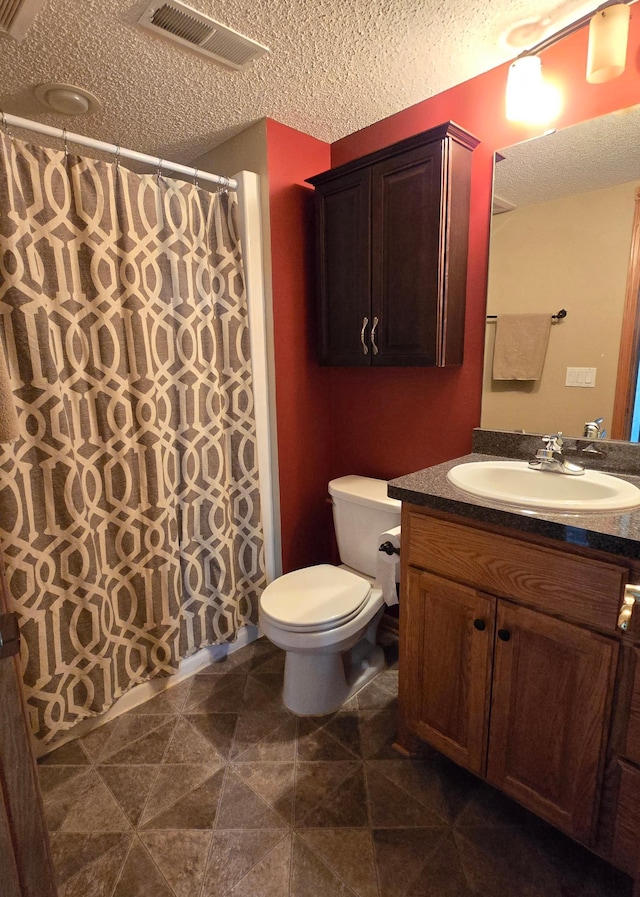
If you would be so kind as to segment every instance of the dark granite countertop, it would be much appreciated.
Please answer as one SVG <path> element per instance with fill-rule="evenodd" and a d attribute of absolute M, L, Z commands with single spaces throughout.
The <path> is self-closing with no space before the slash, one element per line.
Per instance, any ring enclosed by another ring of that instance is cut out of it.
<path fill-rule="evenodd" d="M 388 493 L 391 497 L 417 505 L 538 535 L 575 545 L 590 548 L 633 559 L 640 558 L 640 508 L 621 512 L 557 513 L 550 511 L 525 509 L 472 496 L 449 483 L 447 473 L 454 466 L 475 461 L 527 459 L 536 454 L 530 447 L 540 445 L 540 437 L 523 434 L 508 434 L 497 431 L 474 431 L 474 453 L 389 481 Z M 638 471 L 639 446 L 633 445 L 629 452 L 619 451 L 619 447 L 631 444 L 597 443 L 598 454 L 589 452 L 590 440 L 568 440 L 570 447 L 565 454 L 573 460 L 579 452 L 581 462 L 586 458 L 585 466 L 614 473 L 640 487 L 640 477 L 631 474 Z M 616 455 L 610 466 L 605 465 L 608 454 Z M 488 434 L 495 435 L 495 439 L 486 438 Z"/>

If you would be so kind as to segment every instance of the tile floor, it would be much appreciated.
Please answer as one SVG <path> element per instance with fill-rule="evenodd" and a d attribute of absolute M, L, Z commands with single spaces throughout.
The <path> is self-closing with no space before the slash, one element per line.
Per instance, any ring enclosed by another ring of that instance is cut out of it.
<path fill-rule="evenodd" d="M 262 639 L 83 738 L 65 745 L 41 760 L 39 767 L 61 897 L 472 897 L 628 897 L 630 881 L 459 768 L 426 749 L 420 760 L 403 760 L 391 747 L 395 723 L 397 680 L 393 640 L 387 640 L 388 668 L 338 713 L 318 719 L 298 719 L 283 709 L 280 699 L 283 654 Z"/>

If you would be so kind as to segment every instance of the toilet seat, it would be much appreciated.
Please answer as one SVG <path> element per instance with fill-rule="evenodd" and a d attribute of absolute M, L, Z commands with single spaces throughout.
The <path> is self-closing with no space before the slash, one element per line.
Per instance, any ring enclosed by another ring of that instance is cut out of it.
<path fill-rule="evenodd" d="M 342 568 L 329 565 L 317 565 L 288 573 L 269 584 L 262 594 L 260 601 L 261 614 L 274 625 L 281 629 L 293 632 L 320 632 L 343 625 L 356 617 L 366 603 L 371 592 L 371 582 Z"/>

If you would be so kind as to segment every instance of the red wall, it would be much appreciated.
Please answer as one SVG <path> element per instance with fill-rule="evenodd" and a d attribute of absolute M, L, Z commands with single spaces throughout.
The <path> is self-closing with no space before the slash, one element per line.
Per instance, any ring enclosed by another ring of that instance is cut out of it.
<path fill-rule="evenodd" d="M 479 424 L 480 414 L 493 155 L 495 150 L 543 132 L 511 125 L 504 119 L 504 94 L 508 65 L 503 65 L 332 144 L 333 167 L 451 119 L 482 140 L 473 158 L 464 365 L 458 369 L 332 369 L 332 386 L 336 435 L 335 474 L 356 472 L 389 478 L 467 453 L 471 446 L 471 429 Z M 606 85 L 588 85 L 585 80 L 587 29 L 542 54 L 545 76 L 563 87 L 564 109 L 558 128 L 640 102 L 640 14 L 634 10 L 626 73 L 618 79 Z"/>
<path fill-rule="evenodd" d="M 473 160 L 464 365 L 456 369 L 385 368 L 381 369 L 319 368 L 313 344 L 313 277 L 309 249 L 313 241 L 309 216 L 308 193 L 299 186 L 305 178 L 329 167 L 327 146 L 271 121 L 268 129 L 276 334 L 276 363 L 284 570 L 329 558 L 330 520 L 321 509 L 330 477 L 354 473 L 390 478 L 464 454 L 470 450 L 472 429 L 479 424 L 480 414 L 493 156 L 495 150 L 540 133 L 510 125 L 504 118 L 505 64 L 332 144 L 331 164 L 335 166 L 451 119 L 481 139 Z M 606 85 L 587 85 L 585 77 L 587 31 L 580 32 L 542 54 L 545 75 L 563 87 L 565 106 L 557 128 L 640 102 L 640 14 L 633 9 L 626 74 Z"/>
<path fill-rule="evenodd" d="M 331 468 L 330 384 L 327 370 L 319 367 L 315 360 L 315 320 L 313 308 L 313 189 L 304 183 L 305 178 L 330 167 L 330 148 L 327 144 L 268 119 L 267 124 L 267 158 L 269 175 L 276 398 L 283 562 L 285 571 L 326 560 L 331 552 L 330 510 L 325 500 Z"/>

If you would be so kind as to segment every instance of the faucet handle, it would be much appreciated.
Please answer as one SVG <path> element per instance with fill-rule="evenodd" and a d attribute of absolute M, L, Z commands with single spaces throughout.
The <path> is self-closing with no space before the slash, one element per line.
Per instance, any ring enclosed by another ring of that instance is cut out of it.
<path fill-rule="evenodd" d="M 546 446 L 547 450 L 552 452 L 555 451 L 561 452 L 563 444 L 562 433 L 560 430 L 557 434 L 543 436 L 542 439 Z"/>
<path fill-rule="evenodd" d="M 604 418 L 600 417 L 599 418 L 589 421 L 584 424 L 583 436 L 586 438 L 604 438 L 607 431 L 601 430 L 601 426 L 604 422 Z"/>

